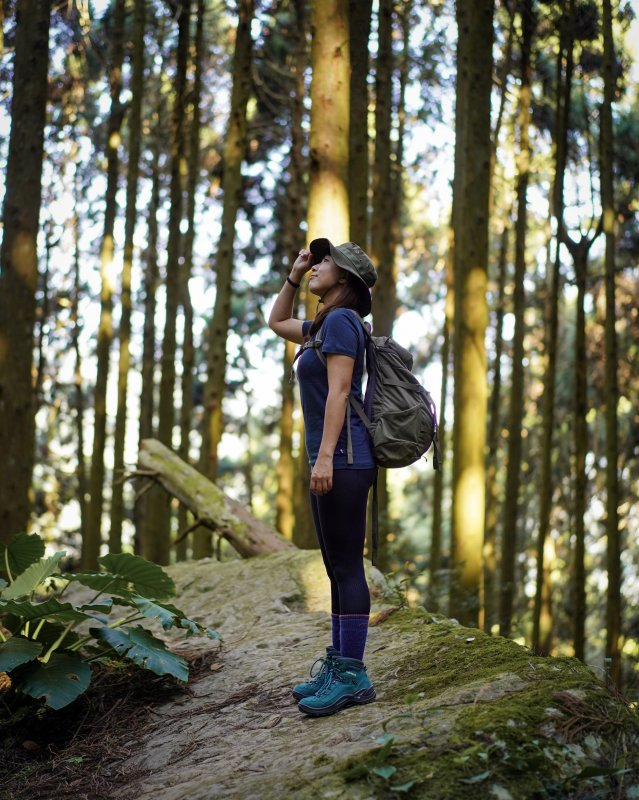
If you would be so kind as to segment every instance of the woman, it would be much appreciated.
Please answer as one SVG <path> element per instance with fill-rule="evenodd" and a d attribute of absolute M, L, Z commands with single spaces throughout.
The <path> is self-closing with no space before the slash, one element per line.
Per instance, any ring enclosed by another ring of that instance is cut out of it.
<path fill-rule="evenodd" d="M 371 312 L 370 289 L 378 277 L 369 258 L 359 246 L 349 242 L 336 247 L 327 239 L 317 239 L 300 252 L 270 314 L 269 325 L 280 337 L 305 345 L 299 355 L 298 376 L 305 427 L 306 447 L 311 467 L 310 494 L 314 522 L 324 562 L 331 586 L 332 622 L 332 641 L 318 675 L 292 689 L 300 710 L 312 716 L 332 714 L 348 705 L 372 702 L 376 695 L 363 662 L 370 608 L 370 597 L 363 566 L 367 497 L 375 476 L 375 467 L 368 432 L 356 413 L 350 416 L 350 425 L 345 424 L 350 392 L 362 402 L 362 378 L 365 356 L 366 335 L 360 318 Z M 309 291 L 319 297 L 323 307 L 312 322 L 292 318 L 295 294 L 305 273 L 310 270 Z M 320 359 L 319 348 L 326 358 Z"/>

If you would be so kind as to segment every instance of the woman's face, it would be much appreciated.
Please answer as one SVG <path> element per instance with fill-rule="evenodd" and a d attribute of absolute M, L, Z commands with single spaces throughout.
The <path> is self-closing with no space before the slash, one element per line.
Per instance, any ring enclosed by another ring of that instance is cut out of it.
<path fill-rule="evenodd" d="M 341 271 L 336 265 L 331 256 L 327 254 L 319 263 L 313 265 L 309 281 L 309 289 L 311 293 L 326 300 L 326 295 L 334 288 L 336 292 L 343 282 Z"/>

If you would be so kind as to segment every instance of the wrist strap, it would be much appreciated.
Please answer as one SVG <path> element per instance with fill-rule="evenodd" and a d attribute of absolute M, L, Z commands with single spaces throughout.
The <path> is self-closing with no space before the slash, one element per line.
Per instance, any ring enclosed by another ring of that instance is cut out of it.
<path fill-rule="evenodd" d="M 296 289 L 298 289 L 299 288 L 301 284 L 300 283 L 296 283 L 293 281 L 291 279 L 288 275 L 286 278 L 286 280 L 290 285 Z"/>

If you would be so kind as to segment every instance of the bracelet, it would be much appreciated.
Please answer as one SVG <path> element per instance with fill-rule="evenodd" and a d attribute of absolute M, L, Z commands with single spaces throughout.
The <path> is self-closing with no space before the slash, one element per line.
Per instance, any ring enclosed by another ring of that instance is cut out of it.
<path fill-rule="evenodd" d="M 301 284 L 300 283 L 296 283 L 293 281 L 291 279 L 288 275 L 286 278 L 286 280 L 293 288 L 297 289 L 299 288 Z"/>

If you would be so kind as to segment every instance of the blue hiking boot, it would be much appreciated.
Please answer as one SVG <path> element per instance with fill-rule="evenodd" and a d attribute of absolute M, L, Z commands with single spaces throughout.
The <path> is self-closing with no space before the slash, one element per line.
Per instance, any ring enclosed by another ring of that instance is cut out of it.
<path fill-rule="evenodd" d="M 312 680 L 298 684 L 292 689 L 292 693 L 296 701 L 312 696 L 319 690 L 324 683 L 329 673 L 332 662 L 335 657 L 339 656 L 339 652 L 332 646 L 326 647 L 326 657 L 317 659 L 311 667 L 310 674 Z M 320 665 L 319 671 L 314 674 L 313 669 L 318 662 Z"/>
<path fill-rule="evenodd" d="M 323 685 L 318 689 L 314 695 L 302 699 L 298 704 L 298 708 L 303 712 L 311 716 L 321 716 L 330 715 L 348 706 L 356 704 L 366 704 L 374 701 L 376 697 L 376 692 L 368 676 L 363 662 L 357 659 L 338 657 L 334 657 L 331 665 L 329 674 Z"/>

